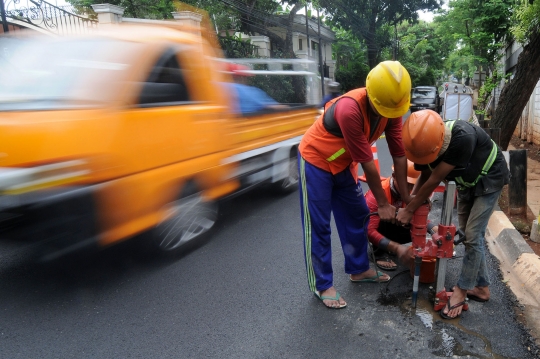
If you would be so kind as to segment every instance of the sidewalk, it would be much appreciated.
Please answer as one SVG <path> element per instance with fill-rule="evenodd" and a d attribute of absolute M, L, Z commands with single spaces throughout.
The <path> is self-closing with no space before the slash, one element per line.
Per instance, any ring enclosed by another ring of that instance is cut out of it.
<path fill-rule="evenodd" d="M 530 330 L 532 335 L 536 338 L 536 343 L 540 345 L 540 296 L 540 257 L 536 255 L 522 235 L 517 231 L 504 212 L 499 210 L 494 212 L 490 219 L 486 233 L 486 239 L 490 252 L 498 258 L 504 279 L 524 308 L 525 323 Z M 528 157 L 527 198 L 527 202 L 532 212 L 536 217 L 540 212 L 540 162 Z M 508 150 L 516 149 L 513 145 L 509 145 Z"/>

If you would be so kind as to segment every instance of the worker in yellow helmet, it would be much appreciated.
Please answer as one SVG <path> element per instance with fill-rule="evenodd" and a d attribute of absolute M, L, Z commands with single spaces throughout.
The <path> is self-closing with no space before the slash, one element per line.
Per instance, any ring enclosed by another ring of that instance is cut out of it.
<path fill-rule="evenodd" d="M 395 168 L 397 186 L 403 189 L 403 198 L 407 203 L 410 197 L 407 188 L 407 163 L 401 137 L 402 117 L 408 110 L 410 103 L 411 80 L 406 69 L 398 61 L 384 61 L 371 70 L 366 79 L 366 88 L 355 89 L 326 103 L 324 112 L 304 135 L 299 147 L 300 198 L 304 233 L 304 250 L 309 288 L 328 308 L 344 308 L 347 304 L 333 286 L 330 222 L 332 211 L 336 223 L 345 259 L 345 270 L 351 282 L 364 283 L 389 281 L 389 276 L 370 267 L 367 250 L 368 242 L 364 227 L 369 211 L 360 185 L 357 180 L 359 162 L 362 167 L 369 186 L 378 204 L 380 220 L 395 222 L 396 207 L 390 204 L 381 185 L 380 175 L 373 160 L 371 145 L 384 131 Z"/>
<path fill-rule="evenodd" d="M 455 181 L 458 186 L 458 213 L 459 227 L 465 234 L 465 254 L 459 279 L 452 295 L 445 308 L 441 309 L 440 314 L 444 319 L 453 319 L 460 315 L 467 298 L 478 301 L 487 301 L 490 297 L 488 273 L 486 263 L 484 244 L 485 231 L 489 219 L 503 187 L 509 180 L 509 171 L 504 157 L 500 149 L 490 138 L 483 129 L 466 121 L 454 120 L 444 122 L 436 112 L 429 110 L 422 110 L 412 114 L 403 125 L 403 142 L 407 158 L 415 163 L 415 167 L 421 174 L 412 191 L 415 196 L 404 209 L 400 209 L 396 219 L 403 225 L 409 224 L 415 210 L 427 200 L 435 188 L 444 180 Z"/>

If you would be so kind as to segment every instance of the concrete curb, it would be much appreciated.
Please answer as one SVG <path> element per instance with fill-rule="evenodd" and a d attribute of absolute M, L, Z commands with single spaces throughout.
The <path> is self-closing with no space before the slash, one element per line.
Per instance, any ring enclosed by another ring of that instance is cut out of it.
<path fill-rule="evenodd" d="M 503 276 L 505 281 L 516 296 L 520 303 L 525 306 L 526 314 L 528 318 L 527 322 L 529 327 L 533 331 L 533 335 L 538 339 L 540 338 L 540 296 L 537 295 L 540 293 L 540 257 L 536 255 L 507 217 L 502 211 L 494 211 L 489 221 L 486 233 L 486 242 L 491 253 L 498 258 Z"/>

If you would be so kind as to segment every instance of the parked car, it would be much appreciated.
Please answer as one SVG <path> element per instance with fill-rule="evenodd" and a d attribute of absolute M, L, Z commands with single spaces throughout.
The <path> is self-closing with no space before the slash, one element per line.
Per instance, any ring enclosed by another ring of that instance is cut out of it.
<path fill-rule="evenodd" d="M 441 103 L 437 86 L 419 86 L 412 89 L 410 111 L 413 112 L 425 109 L 430 109 L 439 113 L 441 112 Z"/>

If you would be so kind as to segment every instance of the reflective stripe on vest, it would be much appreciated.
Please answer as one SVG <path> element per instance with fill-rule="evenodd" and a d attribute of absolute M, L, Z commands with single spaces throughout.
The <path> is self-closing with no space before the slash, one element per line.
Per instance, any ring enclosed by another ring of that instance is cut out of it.
<path fill-rule="evenodd" d="M 328 158 L 327 159 L 328 162 L 330 162 L 334 160 L 346 152 L 347 151 L 343 148 L 342 148 L 336 152 L 331 156 Z"/>
<path fill-rule="evenodd" d="M 473 182 L 465 182 L 461 176 L 455 178 L 455 180 L 461 188 L 465 187 L 470 188 L 474 187 L 480 179 L 481 177 L 486 175 L 493 164 L 496 158 L 497 154 L 497 146 L 493 140 L 491 140 L 493 145 L 490 154 L 485 162 L 480 174 L 478 176 Z M 445 126 L 451 130 L 452 130 L 454 124 L 456 120 L 445 121 Z M 428 167 L 433 171 L 433 170 L 428 163 Z"/>

